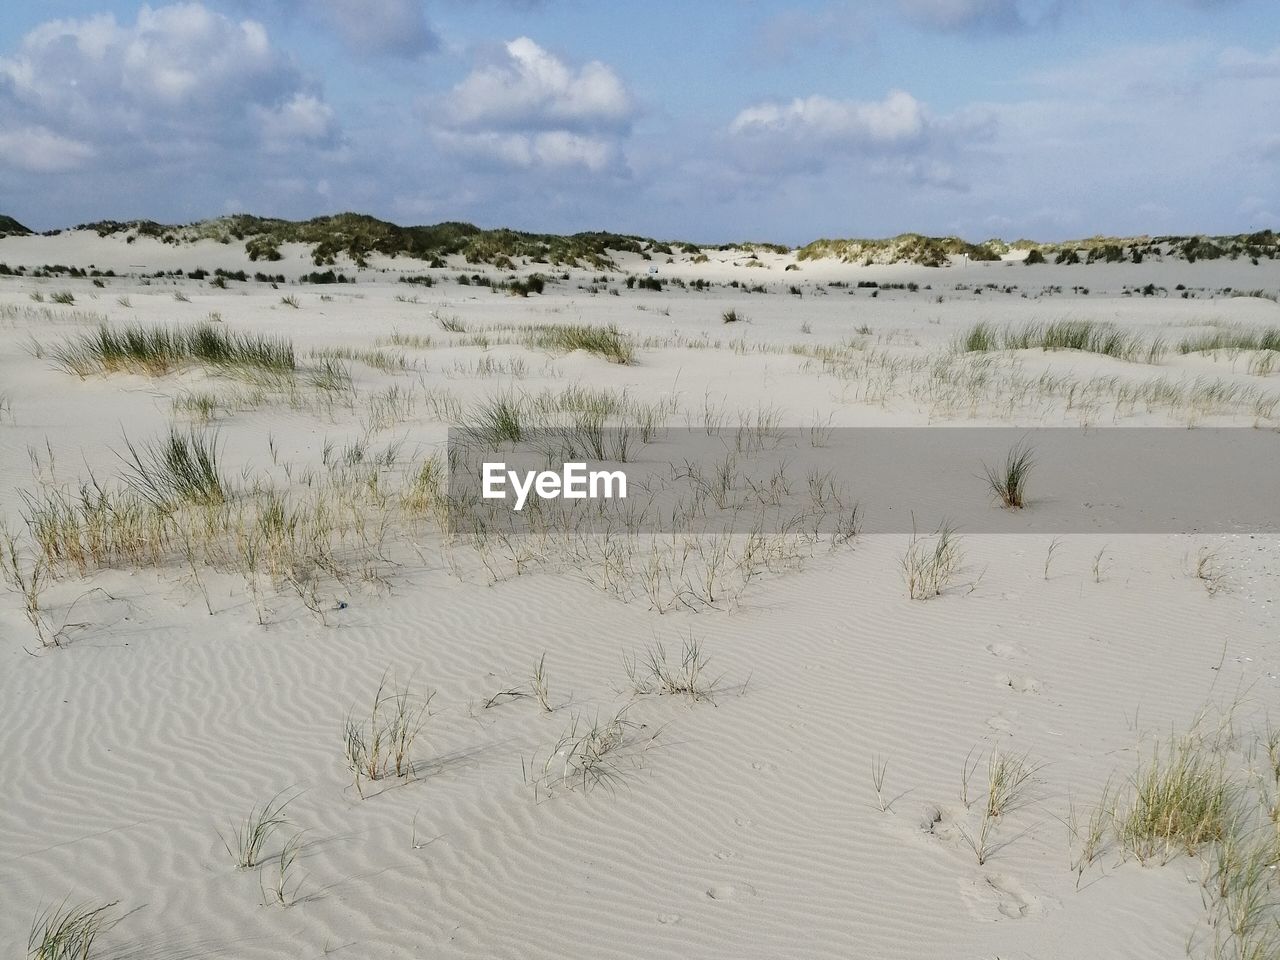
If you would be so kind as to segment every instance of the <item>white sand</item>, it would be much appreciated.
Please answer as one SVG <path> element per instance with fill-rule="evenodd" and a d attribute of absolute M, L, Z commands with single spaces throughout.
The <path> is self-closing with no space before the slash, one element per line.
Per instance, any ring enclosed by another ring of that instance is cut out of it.
<path fill-rule="evenodd" d="M 40 651 L 14 591 L 0 592 L 0 944 L 18 956 L 37 907 L 54 901 L 118 900 L 127 917 L 100 940 L 104 956 L 256 958 L 513 957 L 1054 957 L 1182 957 L 1188 937 L 1206 937 L 1198 858 L 1142 867 L 1111 849 L 1076 882 L 1066 824 L 1071 801 L 1087 809 L 1107 779 L 1131 774 L 1142 742 L 1187 728 L 1204 706 L 1236 700 L 1241 752 L 1278 693 L 1280 539 L 1243 535 L 1064 537 L 1045 580 L 1046 537 L 967 536 L 960 586 L 931 602 L 908 601 L 898 568 L 907 538 L 882 536 L 814 550 L 801 567 L 761 577 L 720 609 L 663 613 L 604 594 L 575 569 L 541 567 L 492 582 L 483 566 L 420 535 L 420 558 L 393 571 L 385 588 L 328 586 L 323 596 L 348 602 L 322 625 L 288 590 L 270 593 L 268 625 L 260 627 L 242 578 L 205 571 L 213 616 L 184 568 L 105 570 L 61 579 L 47 591 L 48 617 L 66 626 L 66 647 Z M 922 425 L 930 423 L 1278 424 L 1243 409 L 1070 409 L 1052 397 L 1009 405 L 913 392 L 909 373 L 842 380 L 807 357 L 729 345 L 841 344 L 866 323 L 868 351 L 906 359 L 940 353 L 971 323 L 1094 317 L 1173 341 L 1209 322 L 1280 326 L 1280 307 L 1268 299 L 1211 297 L 1213 290 L 1280 288 L 1280 265 L 1239 262 L 1073 267 L 864 268 L 827 263 L 744 268 L 725 253 L 708 265 L 659 264 L 662 275 L 771 284 L 768 296 L 729 289 L 588 295 L 589 271 L 524 300 L 449 281 L 421 290 L 370 269 L 352 287 L 109 281 L 0 278 L 0 515 L 17 530 L 36 454 L 56 485 L 119 475 L 123 440 L 158 436 L 182 390 L 236 387 L 199 374 L 76 378 L 31 355 L 30 338 L 49 345 L 103 316 L 114 322 L 197 321 L 216 311 L 228 328 L 285 335 L 300 349 L 369 346 L 395 331 L 433 336 L 434 349 L 399 348 L 417 367 L 400 373 L 351 364 L 361 399 L 328 415 L 267 404 L 219 418 L 230 474 L 270 467 L 269 436 L 282 463 L 318 465 L 326 437 L 341 445 L 361 435 L 366 398 L 389 385 L 449 391 L 462 400 L 583 383 L 651 399 L 675 393 L 682 410 L 777 408 L 787 425 Z M 627 716 L 660 735 L 614 786 L 536 798 L 521 767 L 553 745 L 575 714 L 606 717 L 630 700 L 620 657 L 657 639 L 676 649 L 690 633 L 700 640 L 722 685 L 712 704 L 670 697 L 637 698 Z M 361 800 L 341 759 L 342 720 L 388 669 L 437 694 L 416 750 L 418 777 L 370 784 Z M 280 264 L 247 264 L 239 246 L 137 244 L 74 234 L 0 240 L 0 262 L 146 270 L 216 266 L 297 275 L 313 268 L 297 248 Z M 299 901 L 286 909 L 263 904 L 272 869 L 237 871 L 217 836 L 233 817 L 293 786 L 292 828 L 305 830 Z M 432 311 L 478 328 L 501 323 L 613 323 L 634 337 L 670 337 L 625 368 L 583 353 L 557 357 L 514 345 L 449 347 Z M 1000 818 L 995 853 L 980 866 L 959 832 L 978 825 L 959 797 L 965 758 L 998 748 L 1044 763 L 1020 805 Z M 1090 355 L 1025 353 L 1023 373 L 1192 381 L 1199 377 L 1280 393 L 1280 373 L 1249 374 L 1247 357 L 1171 355 L 1155 366 Z M 421 408 L 370 439 L 428 453 L 446 430 Z M 553 713 L 526 698 L 484 710 L 487 697 L 523 684 L 545 650 Z M 1216 551 L 1226 589 L 1213 595 L 1188 571 L 1202 546 Z M 461 377 L 459 367 L 485 357 L 523 360 L 525 376 Z M 814 284 L 865 279 L 929 285 L 929 291 L 814 290 Z M 75 306 L 32 304 L 30 292 L 74 291 Z M 1123 286 L 1166 285 L 1171 298 L 1121 297 Z M 1015 284 L 1029 295 L 954 290 L 955 284 Z M 876 757 L 887 761 L 884 813 L 871 784 Z M 421 264 L 379 260 L 374 268 L 426 273 Z M 732 305 L 751 322 L 725 328 L 719 315 Z M 706 337 L 721 346 L 689 350 L 674 339 Z M 1176 283 L 1209 291 L 1187 301 L 1172 292 Z M 1105 546 L 1100 583 L 1091 568 Z"/>

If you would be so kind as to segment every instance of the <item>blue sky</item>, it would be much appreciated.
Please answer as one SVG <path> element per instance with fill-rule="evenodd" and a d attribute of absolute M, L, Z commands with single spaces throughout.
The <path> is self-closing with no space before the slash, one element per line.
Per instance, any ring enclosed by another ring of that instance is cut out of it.
<path fill-rule="evenodd" d="M 0 16 L 0 209 L 39 229 L 103 218 L 185 221 L 237 211 L 298 218 L 353 208 L 407 224 L 454 219 L 552 232 L 603 229 L 709 242 L 754 239 L 799 243 L 820 236 L 883 236 L 905 231 L 1051 240 L 1097 234 L 1228 232 L 1280 227 L 1280 17 L 1274 0 L 863 0 L 857 3 L 736 0 L 630 3 L 571 0 L 230 0 L 141 4 L 119 0 L 9 0 Z"/>

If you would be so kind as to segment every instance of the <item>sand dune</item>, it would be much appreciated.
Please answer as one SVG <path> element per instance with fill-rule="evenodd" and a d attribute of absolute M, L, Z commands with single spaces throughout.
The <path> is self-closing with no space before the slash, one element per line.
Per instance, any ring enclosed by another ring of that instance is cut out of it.
<path fill-rule="evenodd" d="M 1159 741 L 1195 730 L 1197 749 L 1230 772 L 1263 827 L 1276 790 L 1266 755 L 1267 713 L 1277 698 L 1280 539 L 1274 530 L 1119 536 L 960 533 L 963 554 L 939 597 L 912 602 L 901 577 L 907 534 L 786 542 L 758 561 L 744 559 L 743 535 L 726 546 L 718 581 L 708 587 L 706 559 L 647 537 L 614 564 L 584 546 L 451 535 L 430 510 L 410 511 L 402 494 L 424 460 L 441 456 L 452 414 L 470 415 L 493 398 L 555 396 L 578 386 L 661 406 L 672 428 L 765 416 L 772 428 L 942 425 L 1244 427 L 1272 433 L 1280 422 L 1280 373 L 1260 350 L 1177 350 L 1203 332 L 1280 328 L 1276 301 L 1221 291 L 1280 289 L 1274 262 L 1228 261 L 1025 267 L 1016 262 L 864 267 L 763 252 L 753 269 L 731 251 L 658 265 L 661 280 L 707 280 L 711 289 L 631 290 L 624 276 L 648 276 L 649 262 L 620 253 L 621 272 L 557 271 L 543 294 L 520 298 L 456 280 L 464 272 L 502 281 L 509 273 L 453 261 L 445 270 L 376 257 L 350 286 L 140 279 L 141 271 L 252 268 L 238 247 L 71 234 L 0 239 L 0 262 L 91 265 L 123 275 L 104 280 L 0 277 L 0 508 L 28 575 L 42 553 L 28 525 L 40 496 L 98 483 L 127 491 L 127 449 L 178 429 L 217 436 L 228 494 L 258 524 L 267 487 L 295 506 L 325 496 L 346 536 L 287 570 L 247 576 L 235 538 L 183 549 L 172 531 L 157 562 L 52 558 L 35 623 L 16 588 L 0 594 L 0 777 L 7 785 L 0 837 L 0 941 L 22 944 L 38 909 L 51 903 L 118 901 L 100 955 L 137 958 L 452 957 L 1152 957 L 1237 955 L 1203 882 L 1214 843 L 1140 863 L 1116 832 L 1080 871 L 1078 827 L 1111 786 L 1121 794 Z M 69 373 L 55 362 L 58 343 L 107 325 L 200 323 L 290 340 L 299 370 L 283 379 L 196 363 L 163 373 Z M 344 720 L 365 718 L 382 679 L 431 705 L 411 755 L 413 777 L 358 781 L 343 759 Z M 1168 348 L 1151 362 L 1066 349 L 957 353 L 955 341 L 977 324 L 1096 322 Z M 691 639 L 708 660 L 699 697 L 635 691 L 623 659 L 661 642 L 675 662 Z M 633 365 L 524 343 L 521 325 L 613 325 L 637 353 Z M 252 808 L 284 792 L 289 823 L 268 837 L 260 866 L 238 870 L 223 843 Z M 1032 775 L 998 817 L 979 856 L 990 762 L 998 757 L 1023 759 Z M 566 775 L 564 734 L 623 716 L 595 774 Z M 301 830 L 283 905 L 273 901 L 282 845 Z M 294 244 L 271 270 L 292 280 L 313 267 Z M 545 655 L 549 712 L 528 695 L 534 665 Z M 317 387 L 326 359 L 352 382 Z M 1270 885 L 1256 938 L 1276 922 Z M 398 283 L 400 272 L 436 276 L 431 288 Z M 179 526 L 206 514 L 170 505 Z"/>

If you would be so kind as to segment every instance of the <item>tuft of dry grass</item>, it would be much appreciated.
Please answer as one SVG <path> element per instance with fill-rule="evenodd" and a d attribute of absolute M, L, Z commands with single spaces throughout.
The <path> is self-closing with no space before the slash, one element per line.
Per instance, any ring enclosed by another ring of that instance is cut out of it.
<path fill-rule="evenodd" d="M 1210 596 L 1214 596 L 1226 589 L 1226 572 L 1222 567 L 1216 552 L 1207 547 L 1201 547 L 1197 555 L 1193 573 L 1194 577 L 1200 581 Z"/>
<path fill-rule="evenodd" d="M 425 698 L 415 698 L 407 687 L 400 687 L 384 673 L 374 696 L 368 717 L 357 717 L 354 710 L 348 713 L 343 729 L 344 757 L 354 777 L 354 785 L 359 795 L 364 798 L 363 781 L 381 781 L 389 777 L 408 778 L 413 776 L 415 769 L 412 753 L 413 746 L 428 717 L 429 704 L 435 693 L 428 693 Z"/>
<path fill-rule="evenodd" d="M 621 764 L 627 759 L 637 759 L 631 753 L 631 747 L 646 748 L 658 736 L 657 732 L 640 741 L 633 741 L 632 731 L 642 729 L 642 725 L 628 719 L 626 715 L 628 708 L 624 707 L 607 720 L 601 720 L 598 715 L 588 727 L 579 715 L 574 715 L 569 726 L 539 764 L 536 757 L 529 761 L 522 760 L 522 768 L 525 782 L 533 786 L 536 800 L 542 792 L 553 793 L 560 789 L 570 790 L 581 789 L 585 792 L 602 785 L 611 790 L 622 781 Z"/>
<path fill-rule="evenodd" d="M 643 657 L 635 655 L 624 656 L 624 668 L 633 691 L 640 695 L 663 694 L 684 696 L 695 701 L 711 698 L 719 680 L 707 680 L 706 673 L 709 662 L 697 640 L 691 634 L 683 641 L 679 664 L 669 661 L 664 645 L 660 642 L 646 648 Z"/>
<path fill-rule="evenodd" d="M 1040 765 L 1032 762 L 1026 753 L 1020 755 L 1005 753 L 997 748 L 992 750 L 988 763 L 988 778 L 986 808 L 986 815 L 997 819 L 1016 806 L 1028 785 L 1034 781 Z"/>
<path fill-rule="evenodd" d="M 923 600 L 938 596 L 950 585 L 958 573 L 963 562 L 963 553 L 958 535 L 945 520 L 931 537 L 922 537 L 913 532 L 908 548 L 901 562 L 901 566 L 909 597 L 914 600 Z"/>
<path fill-rule="evenodd" d="M 5 530 L 0 545 L 0 578 L 22 596 L 24 614 L 36 634 L 37 639 L 42 647 L 60 646 L 61 642 L 58 633 L 50 622 L 43 606 L 42 597 L 53 576 L 49 562 L 45 556 L 38 555 L 29 560 L 24 557 L 17 537 Z"/>
<path fill-rule="evenodd" d="M 545 665 L 546 654 L 544 652 L 535 666 L 531 680 L 531 690 L 540 707 L 546 712 L 552 712 L 552 707 L 549 698 L 549 687 L 546 674 Z"/>

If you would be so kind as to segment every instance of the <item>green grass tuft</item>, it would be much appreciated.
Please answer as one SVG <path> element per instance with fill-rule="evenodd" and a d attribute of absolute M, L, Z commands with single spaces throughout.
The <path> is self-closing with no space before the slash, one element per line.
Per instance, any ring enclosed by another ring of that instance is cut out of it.
<path fill-rule="evenodd" d="M 1141 862 L 1157 859 L 1164 862 L 1181 853 L 1194 854 L 1201 845 L 1226 839 L 1229 832 L 1235 790 L 1220 759 L 1213 756 L 1198 739 L 1190 736 L 1173 740 L 1165 749 L 1157 749 L 1132 778 L 1130 800 L 1126 808 L 1116 812 L 1116 831 L 1123 847 Z"/>
<path fill-rule="evenodd" d="M 569 352 L 583 350 L 603 357 L 613 363 L 627 365 L 635 363 L 635 350 L 631 341 L 614 326 L 553 324 L 528 327 L 524 330 L 523 343 L 531 347 Z"/>
<path fill-rule="evenodd" d="M 1048 351 L 1071 350 L 1100 354 L 1123 360 L 1157 363 L 1163 353 L 1163 343 L 1148 344 L 1137 335 L 1123 331 L 1111 324 L 1088 320 L 1065 320 L 1042 324 L 1029 324 L 1019 327 L 997 328 L 985 322 L 979 322 L 956 341 L 956 351 L 964 353 L 1036 349 Z"/>
<path fill-rule="evenodd" d="M 291 372 L 297 367 L 294 349 L 288 340 L 247 333 L 239 333 L 206 323 L 184 327 L 102 326 L 93 332 L 81 334 L 50 349 L 48 354 L 58 366 L 82 377 L 95 373 L 129 372 L 157 376 L 188 366 L 201 364 L 221 369 L 246 369 Z"/>
<path fill-rule="evenodd" d="M 193 430 L 185 434 L 172 427 L 167 438 L 140 448 L 126 438 L 128 457 L 121 456 L 127 470 L 126 479 L 140 495 L 155 506 L 165 507 L 182 503 L 213 506 L 223 503 L 227 498 L 229 486 L 220 471 L 217 433 L 210 435 Z"/>
<path fill-rule="evenodd" d="M 1233 350 L 1280 351 L 1280 328 L 1264 328 L 1255 330 L 1238 329 L 1227 331 L 1217 331 L 1192 338 L 1185 338 L 1177 345 L 1178 352 L 1182 354 L 1197 352 L 1206 352 L 1223 349 Z"/>
<path fill-rule="evenodd" d="M 1002 466 L 998 468 L 983 464 L 986 479 L 993 493 L 1006 508 L 1021 509 L 1025 503 L 1025 488 L 1027 477 L 1035 464 L 1034 451 L 1025 441 L 1020 441 L 1010 449 Z"/>
<path fill-rule="evenodd" d="M 101 932 L 115 924 L 106 914 L 115 906 L 115 902 L 97 905 L 90 904 L 68 905 L 65 901 L 58 906 L 46 908 L 37 913 L 29 935 L 27 956 L 32 960 L 89 960 L 93 955 L 93 946 Z"/>

